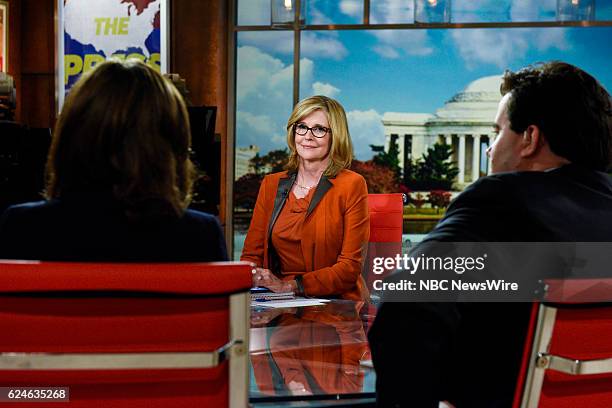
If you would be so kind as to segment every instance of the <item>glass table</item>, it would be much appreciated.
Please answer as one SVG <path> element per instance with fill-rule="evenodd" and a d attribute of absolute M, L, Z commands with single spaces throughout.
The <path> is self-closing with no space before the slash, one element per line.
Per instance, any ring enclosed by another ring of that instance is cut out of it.
<path fill-rule="evenodd" d="M 373 406 L 375 399 L 375 374 L 371 364 L 371 358 L 366 333 L 374 318 L 375 308 L 372 304 L 343 300 L 333 300 L 321 306 L 276 309 L 257 307 L 251 307 L 250 354 L 250 402 L 255 407 L 358 407 Z"/>

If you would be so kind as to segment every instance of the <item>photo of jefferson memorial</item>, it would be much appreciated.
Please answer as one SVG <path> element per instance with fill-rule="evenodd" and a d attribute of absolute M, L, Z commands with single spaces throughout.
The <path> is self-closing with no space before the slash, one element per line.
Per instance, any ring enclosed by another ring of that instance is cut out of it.
<path fill-rule="evenodd" d="M 389 150 L 390 143 L 395 140 L 398 144 L 400 165 L 403 170 L 407 161 L 420 159 L 428 148 L 437 143 L 445 143 L 452 146 L 453 154 L 452 158 L 459 170 L 455 184 L 461 189 L 482 176 L 487 174 L 490 164 L 485 152 L 495 135 L 493 128 L 494 119 L 501 96 L 500 92 L 501 76 L 497 75 L 480 78 L 470 83 L 463 91 L 456 94 L 433 114 L 425 113 L 411 113 L 385 112 L 382 120 L 385 133 L 385 151 Z"/>

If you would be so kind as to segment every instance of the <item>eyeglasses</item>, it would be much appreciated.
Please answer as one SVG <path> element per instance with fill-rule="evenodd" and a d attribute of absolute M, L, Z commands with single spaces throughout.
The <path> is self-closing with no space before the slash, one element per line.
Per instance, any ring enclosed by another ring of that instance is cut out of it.
<path fill-rule="evenodd" d="M 301 136 L 305 136 L 308 132 L 310 130 L 313 136 L 317 138 L 323 138 L 328 132 L 331 133 L 331 129 L 321 126 L 308 127 L 305 123 L 298 123 L 293 125 L 295 133 Z"/>

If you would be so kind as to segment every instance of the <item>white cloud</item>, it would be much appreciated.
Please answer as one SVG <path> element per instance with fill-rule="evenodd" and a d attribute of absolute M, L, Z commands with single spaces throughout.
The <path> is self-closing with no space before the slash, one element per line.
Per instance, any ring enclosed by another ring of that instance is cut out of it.
<path fill-rule="evenodd" d="M 536 2 L 529 0 L 513 0 L 510 9 L 511 21 L 535 21 L 554 18 L 556 10 L 556 0 L 540 0 Z"/>
<path fill-rule="evenodd" d="M 400 54 L 399 51 L 403 51 L 405 54 L 415 56 L 422 56 L 431 54 L 434 50 L 428 43 L 429 41 L 426 30 L 376 30 L 371 34 L 379 40 L 379 44 L 373 47 L 373 51 L 386 58 L 398 58 Z"/>
<path fill-rule="evenodd" d="M 292 108 L 293 74 L 293 64 L 287 64 L 255 47 L 249 46 L 240 46 L 237 51 L 237 107 L 236 124 L 237 146 L 258 145 L 263 155 L 270 150 L 286 147 L 286 123 Z M 309 90 L 312 86 L 312 81 L 314 65 L 313 61 L 303 57 L 300 62 L 300 74 L 302 82 Z"/>
<path fill-rule="evenodd" d="M 316 1 L 308 1 L 307 4 L 308 8 L 307 15 L 307 23 L 315 25 L 322 25 L 333 24 L 333 22 L 327 14 L 319 9 L 317 5 Z"/>
<path fill-rule="evenodd" d="M 382 57 L 390 59 L 396 59 L 400 57 L 400 55 L 398 51 L 394 48 L 390 46 L 386 45 L 377 45 L 372 48 L 372 50 Z"/>
<path fill-rule="evenodd" d="M 237 98 L 239 103 L 244 100 L 247 96 L 261 91 L 261 87 L 267 87 L 271 84 L 266 85 L 272 75 L 277 78 L 276 86 L 278 86 L 278 79 L 282 77 L 277 75 L 284 70 L 285 66 L 282 61 L 269 55 L 254 47 L 248 46 L 238 47 L 237 58 Z"/>
<path fill-rule="evenodd" d="M 347 113 L 347 117 L 349 128 L 355 151 L 355 157 L 359 160 L 368 160 L 372 158 L 373 154 L 369 146 L 370 144 L 379 145 L 384 145 L 384 129 L 382 123 L 382 115 L 373 109 L 364 111 L 358 110 L 352 110 Z"/>
<path fill-rule="evenodd" d="M 286 147 L 286 123 L 292 108 L 292 92 L 293 64 L 288 64 L 254 47 L 244 46 L 238 48 L 237 85 L 236 145 L 239 147 L 253 144 L 259 146 L 262 155 L 271 150 Z M 349 127 L 355 148 L 356 157 L 360 160 L 368 160 L 373 157 L 369 144 L 384 144 L 384 132 L 381 115 L 373 109 L 368 110 L 352 110 L 347 113 Z M 316 62 L 304 57 L 301 61 L 301 90 L 311 91 L 315 94 L 324 94 L 334 98 L 342 91 L 332 83 L 313 80 Z M 309 96 L 303 93 L 302 97 Z"/>
<path fill-rule="evenodd" d="M 337 39 L 337 34 L 332 32 L 328 33 L 316 33 L 307 31 L 302 33 L 301 42 L 301 56 L 315 59 L 326 58 L 340 60 L 346 56 L 348 52 L 344 44 Z M 239 33 L 239 42 L 241 46 L 250 46 L 255 47 L 267 53 L 278 55 L 292 56 L 294 49 L 294 34 L 289 31 L 257 32 L 258 31 L 248 32 Z"/>
<path fill-rule="evenodd" d="M 237 146 L 247 146 L 253 144 L 259 146 L 263 155 L 272 149 L 286 148 L 286 123 L 292 108 L 293 64 L 288 64 L 252 46 L 243 46 L 238 48 L 237 83 L 237 114 L 236 118 Z M 373 109 L 368 110 L 352 110 L 347 113 L 350 130 L 354 144 L 356 157 L 361 160 L 368 160 L 373 157 L 369 144 L 384 144 L 384 132 L 381 115 Z M 315 94 L 323 94 L 334 98 L 342 91 L 332 83 L 313 80 L 316 63 L 305 57 L 301 61 L 300 71 L 301 89 L 311 91 Z M 303 93 L 302 97 L 309 96 Z"/>
<path fill-rule="evenodd" d="M 291 55 L 293 54 L 293 33 L 289 31 L 245 31 L 238 34 L 238 39 L 240 46 L 252 46 L 270 54 Z"/>
<path fill-rule="evenodd" d="M 315 66 L 314 62 L 311 60 L 306 58 L 302 58 L 300 65 L 300 87 L 301 91 L 300 96 L 302 98 L 308 95 L 302 95 L 302 92 L 312 89 L 313 77 Z"/>
<path fill-rule="evenodd" d="M 238 24 L 243 25 L 269 25 L 271 20 L 270 4 L 270 0 L 247 0 L 238 2 Z"/>
<path fill-rule="evenodd" d="M 456 2 L 453 6 L 453 11 L 468 12 L 476 12 L 479 10 L 488 10 L 492 8 L 495 9 L 495 8 L 503 10 L 507 5 L 505 0 L 500 6 L 500 0 L 471 0 L 469 1 Z M 497 5 L 497 7 L 494 6 Z"/>
<path fill-rule="evenodd" d="M 363 14 L 363 4 L 362 0 L 341 0 L 339 6 L 341 12 L 349 16 L 354 17 L 361 17 Z"/>
<path fill-rule="evenodd" d="M 452 14 L 457 22 L 509 21 L 554 21 L 555 17 L 557 0 L 506 0 L 502 1 L 496 0 L 470 0 L 470 1 L 452 2 Z"/>
<path fill-rule="evenodd" d="M 530 35 L 530 38 L 534 39 L 536 48 L 541 51 L 551 48 L 556 48 L 560 50 L 568 50 L 570 47 L 570 45 L 565 34 L 565 30 L 559 27 L 557 28 L 548 28 L 541 30 L 539 30 L 537 35 Z"/>
<path fill-rule="evenodd" d="M 307 14 L 307 24 L 319 25 L 355 23 L 361 23 L 363 15 L 363 0 L 306 0 L 308 9 Z M 345 16 L 351 17 L 348 20 Z"/>
<path fill-rule="evenodd" d="M 384 58 L 393 59 L 399 58 L 402 54 L 414 56 L 430 55 L 434 49 L 429 45 L 429 41 L 426 30 L 373 30 L 369 33 L 378 40 L 378 43 L 372 47 L 372 51 Z M 380 2 L 373 2 L 370 14 L 372 23 L 410 23 L 414 21 L 413 3 L 402 0 L 387 0 Z M 352 1 L 345 0 L 340 3 L 341 10 L 347 13 L 355 13 L 356 11 Z"/>
<path fill-rule="evenodd" d="M 328 83 L 323 83 L 318 81 L 312 84 L 312 89 L 313 95 L 324 95 L 334 99 L 340 92 L 341 90 Z"/>
<path fill-rule="evenodd" d="M 252 131 L 261 135 L 265 135 L 270 133 L 270 131 L 274 129 L 275 125 L 272 119 L 267 115 L 255 115 L 249 112 L 239 111 L 237 114 L 237 126 L 242 126 L 246 127 Z"/>
<path fill-rule="evenodd" d="M 348 55 L 348 51 L 344 45 L 333 35 L 329 34 L 319 34 L 311 32 L 303 32 L 301 40 L 301 55 L 310 58 L 318 59 L 319 58 L 329 58 L 337 60 L 341 60 Z"/>
<path fill-rule="evenodd" d="M 555 48 L 562 50 L 566 50 L 569 46 L 562 29 L 551 28 L 544 30 L 540 30 L 529 28 L 517 28 L 509 30 L 488 30 L 484 29 L 452 30 L 451 35 L 454 42 L 468 68 L 473 68 L 480 64 L 492 64 L 504 70 L 515 59 L 524 58 L 531 45 L 535 45 L 539 51 Z"/>
<path fill-rule="evenodd" d="M 371 23 L 377 24 L 392 23 L 412 23 L 414 20 L 414 1 L 398 0 L 384 0 L 386 1 L 371 2 L 370 19 Z"/>
<path fill-rule="evenodd" d="M 265 153 L 270 150 L 285 147 L 285 132 L 284 125 L 281 117 L 272 117 L 268 115 L 257 115 L 247 111 L 239 110 L 236 115 L 237 146 L 257 145 Z"/>
<path fill-rule="evenodd" d="M 292 100 L 293 78 L 293 64 L 286 64 L 282 61 L 252 46 L 243 46 L 238 48 L 237 55 L 237 100 L 239 104 L 255 99 L 261 103 L 260 107 L 266 108 L 266 103 L 287 102 Z M 302 84 L 311 87 L 314 65 L 313 61 L 303 57 L 300 61 L 300 77 Z"/>

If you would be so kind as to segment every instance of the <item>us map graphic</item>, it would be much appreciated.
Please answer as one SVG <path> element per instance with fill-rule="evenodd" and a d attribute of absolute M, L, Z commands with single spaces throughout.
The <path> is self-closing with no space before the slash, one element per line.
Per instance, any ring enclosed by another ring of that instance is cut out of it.
<path fill-rule="evenodd" d="M 66 93 L 82 74 L 92 69 L 95 65 L 112 57 L 117 58 L 138 58 L 160 71 L 160 6 L 161 0 L 64 0 L 64 83 Z"/>

